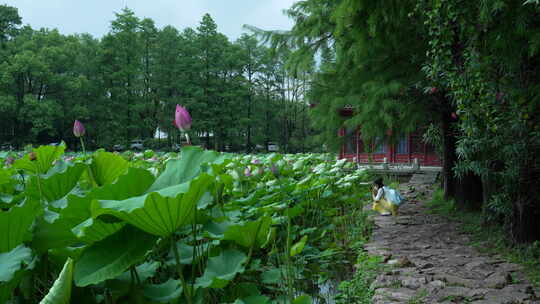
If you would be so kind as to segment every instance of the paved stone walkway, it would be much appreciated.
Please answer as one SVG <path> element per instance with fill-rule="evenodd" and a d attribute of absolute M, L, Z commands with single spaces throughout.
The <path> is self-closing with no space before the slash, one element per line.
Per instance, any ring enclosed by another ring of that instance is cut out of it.
<path fill-rule="evenodd" d="M 405 184 L 402 193 L 409 200 L 400 209 L 400 214 L 396 219 L 389 216 L 374 216 L 375 229 L 370 243 L 366 244 L 365 248 L 369 253 L 384 256 L 385 263 L 394 266 L 378 276 L 372 287 L 376 289 L 373 304 L 414 303 L 455 303 L 502 304 L 540 303 L 540 299 L 535 295 L 535 291 L 540 297 L 540 291 L 527 282 L 520 266 L 506 262 L 496 256 L 485 256 L 466 244 L 470 241 L 468 236 L 460 232 L 457 224 L 438 216 L 429 214 L 421 202 L 431 197 L 430 187 L 425 184 L 414 184 L 415 190 L 409 190 L 409 185 Z"/>

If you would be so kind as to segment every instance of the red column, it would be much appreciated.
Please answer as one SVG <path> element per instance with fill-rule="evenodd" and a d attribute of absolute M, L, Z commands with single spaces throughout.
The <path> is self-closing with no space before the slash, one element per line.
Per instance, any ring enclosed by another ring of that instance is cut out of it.
<path fill-rule="evenodd" d="M 360 136 L 359 136 L 360 134 L 359 127 L 356 131 L 356 162 L 359 163 L 359 146 Z"/>

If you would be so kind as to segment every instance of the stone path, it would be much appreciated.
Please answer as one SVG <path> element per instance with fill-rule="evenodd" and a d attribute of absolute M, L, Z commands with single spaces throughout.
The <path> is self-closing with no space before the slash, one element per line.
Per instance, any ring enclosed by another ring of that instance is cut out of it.
<path fill-rule="evenodd" d="M 383 256 L 386 264 L 394 266 L 378 276 L 372 286 L 375 290 L 373 304 L 414 303 L 455 303 L 502 304 L 540 303 L 540 299 L 535 295 L 535 291 L 540 297 L 540 290 L 535 290 L 532 285 L 527 283 L 520 265 L 508 263 L 496 256 L 483 255 L 473 248 L 467 245 L 470 241 L 468 236 L 460 232 L 457 224 L 438 216 L 429 214 L 421 202 L 431 197 L 430 187 L 426 184 L 414 184 L 415 190 L 408 190 L 411 185 L 406 184 L 401 191 L 408 200 L 400 209 L 400 214 L 396 219 L 389 216 L 374 216 L 375 228 L 371 241 L 364 247 L 369 253 Z"/>

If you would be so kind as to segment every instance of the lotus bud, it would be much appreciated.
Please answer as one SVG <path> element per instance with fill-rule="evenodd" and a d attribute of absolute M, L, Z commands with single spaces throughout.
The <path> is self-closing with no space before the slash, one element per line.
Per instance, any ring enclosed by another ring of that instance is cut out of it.
<path fill-rule="evenodd" d="M 451 115 L 452 119 L 456 120 L 457 118 L 458 120 L 458 117 L 456 113 L 454 112 L 452 112 Z"/>
<path fill-rule="evenodd" d="M 250 162 L 253 164 L 260 164 L 261 163 L 260 160 L 256 159 L 254 159 Z"/>
<path fill-rule="evenodd" d="M 73 133 L 75 136 L 75 137 L 79 138 L 85 135 L 85 130 L 84 126 L 80 121 L 76 120 L 75 120 L 73 128 Z"/>
<path fill-rule="evenodd" d="M 192 120 L 190 115 L 186 108 L 183 107 L 177 104 L 176 106 L 175 117 L 175 124 L 180 130 L 184 132 L 190 129 L 191 128 Z"/>
<path fill-rule="evenodd" d="M 35 152 L 30 152 L 29 155 L 29 160 L 32 161 L 36 160 L 37 158 L 37 156 Z"/>
<path fill-rule="evenodd" d="M 437 93 L 438 89 L 436 87 L 432 87 L 430 90 L 430 94 L 434 94 Z"/>
<path fill-rule="evenodd" d="M 245 171 L 244 169 L 244 174 L 246 177 L 250 177 L 252 175 L 251 170 L 249 167 L 246 167 Z"/>

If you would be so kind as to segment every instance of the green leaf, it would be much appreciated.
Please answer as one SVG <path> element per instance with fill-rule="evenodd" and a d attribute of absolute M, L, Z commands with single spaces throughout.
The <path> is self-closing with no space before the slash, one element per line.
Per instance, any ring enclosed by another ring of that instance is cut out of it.
<path fill-rule="evenodd" d="M 7 252 L 20 245 L 23 241 L 27 239 L 29 234 L 29 229 L 37 215 L 40 207 L 39 202 L 29 199 L 25 199 L 25 201 L 19 205 L 13 206 L 7 211 L 0 210 L 0 252 Z"/>
<path fill-rule="evenodd" d="M 223 288 L 239 273 L 243 273 L 245 269 L 243 264 L 247 261 L 247 257 L 244 253 L 237 250 L 225 250 L 218 256 L 210 258 L 203 276 L 197 279 L 197 285 L 201 287 L 219 288 Z"/>
<path fill-rule="evenodd" d="M 276 268 L 269 270 L 262 273 L 262 282 L 265 284 L 278 284 L 282 279 L 282 273 L 281 269 L 277 268 Z"/>
<path fill-rule="evenodd" d="M 176 243 L 179 254 L 180 263 L 183 264 L 188 265 L 193 263 L 193 259 L 194 255 L 196 260 L 206 256 L 208 250 L 211 244 L 206 243 L 201 246 L 196 247 L 188 245 L 181 241 Z M 176 263 L 172 249 L 169 253 L 169 257 L 170 259 L 168 263 L 172 264 Z"/>
<path fill-rule="evenodd" d="M 215 151 L 203 150 L 201 148 L 192 146 L 183 148 L 179 160 L 171 160 L 167 162 L 166 167 L 164 171 L 150 188 L 147 192 L 153 192 L 176 185 L 185 183 L 197 177 L 202 172 L 202 165 L 206 163 L 221 162 L 225 158 Z"/>
<path fill-rule="evenodd" d="M 233 304 L 265 304 L 270 303 L 270 299 L 269 298 L 265 296 L 258 295 L 256 296 L 252 296 L 245 298 L 236 300 Z"/>
<path fill-rule="evenodd" d="M 95 218 L 104 215 L 112 215 L 121 219 L 149 233 L 159 236 L 167 236 L 173 233 L 179 228 L 192 222 L 195 214 L 197 203 L 208 189 L 214 178 L 204 173 L 190 182 L 179 185 L 172 186 L 149 194 L 120 201 L 94 201 L 92 204 L 92 216 Z"/>
<path fill-rule="evenodd" d="M 310 296 L 306 295 L 302 295 L 296 298 L 292 301 L 292 304 L 312 304 L 312 300 Z"/>
<path fill-rule="evenodd" d="M 101 151 L 94 154 L 91 166 L 90 166 L 93 177 L 98 186 L 102 186 L 113 183 L 117 178 L 126 173 L 129 166 L 129 162 L 124 159 L 121 156 L 108 152 Z"/>
<path fill-rule="evenodd" d="M 308 237 L 306 234 L 302 239 L 291 247 L 290 251 L 290 255 L 291 257 L 295 256 L 300 253 L 301 253 L 306 244 Z"/>
<path fill-rule="evenodd" d="M 22 269 L 24 269 L 25 265 L 29 265 L 32 260 L 32 253 L 31 249 L 24 246 L 25 245 L 21 245 L 8 252 L 0 253 L 0 283 L 9 282 L 14 278 L 16 272 Z"/>
<path fill-rule="evenodd" d="M 67 163 L 61 160 L 56 162 L 53 168 L 43 175 L 39 176 L 33 176 L 31 179 L 26 191 L 28 195 L 38 198 L 40 198 L 40 192 L 44 199 L 50 202 L 61 199 L 69 193 L 77 184 L 82 173 L 86 167 L 86 165 L 81 163 Z"/>
<path fill-rule="evenodd" d="M 149 278 L 153 277 L 160 266 L 160 263 L 156 261 L 152 261 L 154 262 L 146 262 L 136 267 L 136 270 L 139 278 L 141 282 L 144 282 Z M 121 275 L 114 279 L 128 282 L 131 281 L 131 275 L 130 271 L 126 271 Z"/>
<path fill-rule="evenodd" d="M 126 223 L 121 222 L 119 223 L 106 223 L 98 219 L 89 218 L 89 219 L 83 222 L 72 229 L 72 232 L 81 240 L 87 243 L 94 243 L 103 239 L 108 236 L 113 234 L 122 228 Z"/>
<path fill-rule="evenodd" d="M 36 222 L 36 226 L 34 230 L 34 236 L 32 242 L 32 247 L 40 253 L 44 253 L 51 249 L 74 245 L 78 240 L 71 230 L 72 222 L 59 220 L 59 213 L 45 209 L 44 216 L 39 218 Z"/>
<path fill-rule="evenodd" d="M 70 193 L 63 199 L 54 202 L 55 208 L 59 210 L 59 214 L 48 211 L 52 216 L 49 221 L 39 220 L 34 238 L 34 248 L 41 252 L 54 248 L 71 245 L 80 240 L 89 243 L 102 239 L 118 230 L 119 223 L 111 224 L 104 223 L 100 220 L 88 222 L 91 215 L 91 210 L 90 208 L 92 200 L 97 199 L 123 200 L 133 196 L 140 196 L 153 183 L 154 179 L 150 172 L 144 169 L 134 168 L 129 168 L 126 174 L 120 176 L 114 183 L 106 185 L 100 188 L 94 188 L 91 192 L 84 194 Z"/>
<path fill-rule="evenodd" d="M 32 173 L 37 174 L 45 174 L 52 166 L 54 161 L 58 159 L 64 152 L 66 146 L 63 142 L 61 145 L 55 146 L 41 146 L 33 150 L 33 152 L 35 155 L 35 160 L 30 160 L 30 154 L 26 154 L 23 158 L 17 160 L 13 165 L 14 168 L 26 170 Z"/>
<path fill-rule="evenodd" d="M 74 278 L 77 286 L 82 287 L 99 283 L 103 281 L 117 277 L 130 267 L 143 259 L 147 251 L 151 250 L 155 243 L 156 238 L 129 225 L 127 225 L 119 231 L 103 240 L 95 243 L 85 250 L 80 258 L 75 265 Z"/>
<path fill-rule="evenodd" d="M 59 276 L 51 288 L 48 293 L 40 303 L 41 304 L 68 304 L 70 303 L 72 287 L 73 267 L 73 260 L 70 258 L 68 258 Z"/>
<path fill-rule="evenodd" d="M 162 284 L 149 285 L 145 285 L 143 291 L 144 296 L 154 302 L 163 303 L 169 303 L 174 300 L 179 298 L 182 293 L 182 288 L 179 280 L 168 279 L 168 281 Z"/>
<path fill-rule="evenodd" d="M 247 222 L 239 225 L 233 225 L 229 227 L 225 232 L 224 236 L 224 240 L 230 240 L 234 241 L 240 245 L 249 248 L 255 245 L 262 246 L 266 242 L 269 233 L 272 220 L 270 217 L 262 217 L 256 221 Z"/>

